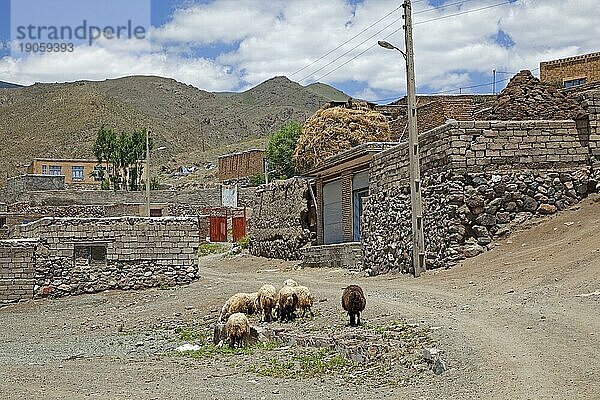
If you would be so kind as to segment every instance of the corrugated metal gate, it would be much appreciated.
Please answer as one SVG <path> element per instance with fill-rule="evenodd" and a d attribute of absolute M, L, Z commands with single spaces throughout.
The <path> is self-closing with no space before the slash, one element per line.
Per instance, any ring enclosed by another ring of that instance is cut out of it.
<path fill-rule="evenodd" d="M 245 208 L 242 210 L 234 210 L 232 214 L 233 236 L 233 241 L 236 242 L 240 240 L 246 236 L 246 210 Z M 243 213 L 240 212 L 243 211 Z"/>

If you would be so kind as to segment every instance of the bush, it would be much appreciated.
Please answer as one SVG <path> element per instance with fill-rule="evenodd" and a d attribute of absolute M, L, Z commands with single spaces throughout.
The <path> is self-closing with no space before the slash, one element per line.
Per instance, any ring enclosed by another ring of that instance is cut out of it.
<path fill-rule="evenodd" d="M 228 246 L 224 244 L 216 243 L 203 243 L 199 245 L 198 250 L 198 257 L 201 257 L 206 256 L 212 254 L 217 254 L 224 253 L 228 251 Z"/>
<path fill-rule="evenodd" d="M 247 249 L 249 245 L 249 239 L 248 235 L 246 235 L 238 241 L 239 246 L 243 249 Z"/>
<path fill-rule="evenodd" d="M 295 166 L 292 158 L 301 130 L 301 124 L 293 121 L 279 129 L 270 137 L 266 152 L 269 163 L 269 168 L 275 171 L 277 175 L 283 179 L 294 176 L 295 170 Z"/>

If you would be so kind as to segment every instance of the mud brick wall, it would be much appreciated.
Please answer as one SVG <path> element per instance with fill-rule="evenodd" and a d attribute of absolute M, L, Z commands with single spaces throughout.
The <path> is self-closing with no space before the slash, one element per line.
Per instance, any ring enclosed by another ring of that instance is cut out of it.
<path fill-rule="evenodd" d="M 295 260 L 302 259 L 302 249 L 310 245 L 311 234 L 305 222 L 308 211 L 308 183 L 305 179 L 294 178 L 282 181 L 277 181 L 260 187 L 256 190 L 252 208 L 252 216 L 248 223 L 249 249 L 250 253 L 257 256 L 282 259 Z"/>
<path fill-rule="evenodd" d="M 7 241 L 0 241 L 0 304 L 29 299 L 33 298 L 34 280 L 34 273 L 35 251 L 37 244 L 35 241 L 17 241 L 9 240 Z"/>
<path fill-rule="evenodd" d="M 253 175 L 263 173 L 264 169 L 263 159 L 267 156 L 264 150 L 254 149 L 243 152 L 228 154 L 218 158 L 218 167 L 217 176 L 221 181 L 249 177 Z"/>
<path fill-rule="evenodd" d="M 26 174 L 28 175 L 23 175 L 9 178 L 6 182 L 6 188 L 5 190 L 8 195 L 11 195 L 27 191 L 54 190 L 62 190 L 65 186 L 65 176 L 37 175 Z"/>
<path fill-rule="evenodd" d="M 540 63 L 540 81 L 562 86 L 564 81 L 585 77 L 587 82 L 600 81 L 600 52 L 594 53 Z"/>
<path fill-rule="evenodd" d="M 177 218 L 173 217 L 153 218 L 122 217 L 115 218 L 45 218 L 18 228 L 17 234 L 23 238 L 38 238 L 44 245 L 39 246 L 36 260 L 34 297 L 55 297 L 113 289 L 137 289 L 160 286 L 170 286 L 190 283 L 197 278 L 197 249 L 199 242 L 198 218 Z"/>

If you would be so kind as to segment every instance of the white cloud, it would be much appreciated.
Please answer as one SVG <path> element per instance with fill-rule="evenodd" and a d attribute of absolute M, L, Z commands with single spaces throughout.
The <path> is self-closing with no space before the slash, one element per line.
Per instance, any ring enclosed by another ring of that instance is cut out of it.
<path fill-rule="evenodd" d="M 403 49 L 402 10 L 398 10 L 339 50 L 297 73 L 293 73 L 358 33 L 399 5 L 398 0 L 366 0 L 354 6 L 343 0 L 279 0 L 266 2 L 257 0 L 241 1 L 219 0 L 211 3 L 191 5 L 175 12 L 169 23 L 150 32 L 151 42 L 102 42 L 94 47 L 81 48 L 74 54 L 36 56 L 21 60 L 6 58 L 0 61 L 0 79 L 24 83 L 40 80 L 54 81 L 82 79 L 101 79 L 132 74 L 151 74 L 171 77 L 207 90 L 234 90 L 257 84 L 276 75 L 284 75 L 308 83 L 327 74 L 322 80 L 327 83 L 348 85 L 353 92 L 376 97 L 389 97 L 389 92 L 404 93 L 405 81 L 404 61 L 399 53 L 375 47 L 336 70 L 332 70 L 395 31 L 387 40 Z M 473 84 L 472 77 L 490 74 L 492 69 L 511 71 L 538 67 L 540 61 L 598 51 L 600 9 L 594 0 L 520 0 L 511 4 L 420 24 L 424 21 L 499 3 L 499 0 L 480 0 L 428 11 L 424 1 L 414 5 L 414 22 L 415 61 L 418 85 L 440 91 Z M 192 53 L 195 46 L 211 46 L 224 49 L 212 59 Z M 512 39 L 514 45 L 507 48 L 493 40 L 500 29 Z M 329 65 L 324 65 L 364 40 L 364 44 Z M 397 18 L 397 23 L 383 29 Z"/>

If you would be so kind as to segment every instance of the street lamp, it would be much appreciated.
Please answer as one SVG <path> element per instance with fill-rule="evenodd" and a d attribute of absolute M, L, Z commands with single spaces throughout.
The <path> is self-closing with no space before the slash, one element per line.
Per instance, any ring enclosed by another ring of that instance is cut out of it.
<path fill-rule="evenodd" d="M 150 154 L 149 141 L 149 137 L 151 130 L 147 128 L 146 133 L 146 175 L 147 173 L 146 180 L 146 206 L 147 208 L 146 213 L 147 217 L 150 217 L 150 176 L 151 178 L 150 171 Z M 153 150 L 156 151 L 161 151 L 166 149 L 165 145 Z"/>
<path fill-rule="evenodd" d="M 408 121 L 409 145 L 409 168 L 411 195 L 412 228 L 413 236 L 413 264 L 414 276 L 417 277 L 426 269 L 425 262 L 425 251 L 423 225 L 420 170 L 419 163 L 419 150 L 417 125 L 416 92 L 412 35 L 411 8 L 410 0 L 405 0 L 403 5 L 405 21 L 405 35 L 406 51 L 402 51 L 397 47 L 385 41 L 378 41 L 378 45 L 386 49 L 397 50 L 402 54 L 406 61 L 407 81 L 407 93 L 408 107 L 407 111 Z"/>

